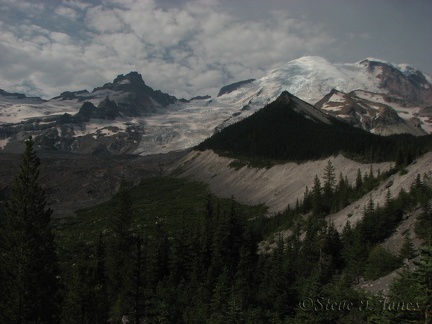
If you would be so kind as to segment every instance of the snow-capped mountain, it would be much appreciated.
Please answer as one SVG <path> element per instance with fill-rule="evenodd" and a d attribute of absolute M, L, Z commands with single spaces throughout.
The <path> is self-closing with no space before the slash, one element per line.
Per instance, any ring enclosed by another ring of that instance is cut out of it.
<path fill-rule="evenodd" d="M 347 93 L 357 89 L 375 93 L 384 93 L 392 96 L 405 98 L 411 102 L 432 101 L 432 77 L 424 74 L 412 67 L 405 64 L 397 65 L 376 59 L 369 58 L 356 63 L 332 63 L 322 57 L 306 56 L 289 62 L 279 68 L 269 71 L 265 76 L 255 80 L 251 80 L 230 93 L 234 98 L 246 97 L 255 92 L 262 100 L 269 99 L 274 100 L 282 91 L 287 91 L 297 96 L 310 104 L 315 104 L 333 89 Z"/>
<path fill-rule="evenodd" d="M 241 85 L 234 90 L 218 98 L 225 102 L 231 102 L 240 106 L 260 107 L 274 100 L 281 92 L 286 91 L 313 105 L 319 103 L 320 108 L 327 107 L 326 111 L 343 119 L 348 119 L 350 109 L 357 112 L 353 118 L 359 121 L 349 120 L 352 124 L 379 134 L 408 133 L 418 135 L 432 132 L 431 114 L 418 119 L 419 111 L 432 104 L 432 77 L 421 72 L 406 64 L 396 65 L 377 59 L 369 58 L 356 63 L 331 63 L 322 57 L 303 57 L 292 61 L 277 69 L 271 70 L 263 77 Z M 351 105 L 353 101 L 349 100 L 350 96 L 344 95 L 357 90 L 362 90 L 363 95 L 358 94 L 356 103 L 362 107 L 361 112 Z M 393 115 L 391 124 L 383 115 L 388 117 Z M 326 98 L 331 101 L 326 105 L 322 98 Z"/>
<path fill-rule="evenodd" d="M 48 101 L 37 98 L 27 98 L 17 94 L 0 93 L 0 146 L 9 151 L 16 151 L 21 149 L 15 144 L 30 135 L 35 137 L 36 142 L 40 148 L 51 150 L 60 150 L 86 153 L 99 152 L 102 146 L 107 151 L 113 153 L 131 153 L 136 149 L 142 135 L 145 115 L 164 111 L 169 106 L 175 106 L 179 101 L 174 97 L 153 89 L 146 85 L 141 76 L 136 72 L 132 72 L 126 75 L 120 75 L 111 83 L 107 83 L 101 87 L 96 88 L 91 92 L 84 90 L 72 92 L 68 91 Z"/>
<path fill-rule="evenodd" d="M 404 132 L 419 135 L 432 132 L 432 78 L 408 65 L 396 65 L 376 59 L 368 59 L 355 63 L 334 64 L 320 57 L 301 57 L 269 72 L 261 78 L 245 80 L 222 87 L 217 97 L 197 96 L 190 100 L 179 99 L 148 87 L 137 72 L 117 76 L 114 81 L 92 90 L 68 91 L 48 101 L 0 91 L 0 147 L 5 152 L 21 152 L 21 142 L 31 134 L 41 149 L 103 154 L 135 153 L 143 155 L 173 151 L 195 146 L 219 130 L 250 115 L 278 97 L 285 90 L 307 102 L 317 106 L 327 113 L 375 133 L 388 134 Z"/>

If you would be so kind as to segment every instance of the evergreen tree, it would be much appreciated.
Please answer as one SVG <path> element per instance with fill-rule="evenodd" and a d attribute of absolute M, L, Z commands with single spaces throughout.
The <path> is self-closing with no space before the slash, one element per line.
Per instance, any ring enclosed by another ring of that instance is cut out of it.
<path fill-rule="evenodd" d="M 71 324 L 83 322 L 84 315 L 83 304 L 83 296 L 85 288 L 81 281 L 82 277 L 80 273 L 81 264 L 77 262 L 70 271 L 71 272 L 68 276 L 68 280 L 65 284 L 64 301 L 62 307 L 62 323 Z"/>
<path fill-rule="evenodd" d="M 314 181 L 314 185 L 312 189 L 312 207 L 313 215 L 316 216 L 320 215 L 323 211 L 322 204 L 323 204 L 321 183 L 318 177 L 319 176 L 315 176 Z"/>
<path fill-rule="evenodd" d="M 110 296 L 114 303 L 111 313 L 115 320 L 120 320 L 122 316 L 132 312 L 131 306 L 133 304 L 131 299 L 132 287 L 133 265 L 133 253 L 134 239 L 132 231 L 133 213 L 132 202 L 126 181 L 122 180 L 119 190 L 115 198 L 116 205 L 114 207 L 111 215 L 112 225 L 112 229 L 114 236 L 109 251 L 109 265 L 108 269 L 110 281 L 109 291 Z"/>
<path fill-rule="evenodd" d="M 358 196 L 361 196 L 362 192 L 363 182 L 362 175 L 360 169 L 361 168 L 358 168 L 356 178 L 355 184 L 355 188 L 357 192 Z"/>
<path fill-rule="evenodd" d="M 419 301 L 421 306 L 424 311 L 423 314 L 425 323 L 432 323 L 432 246 L 425 246 L 421 251 L 421 258 L 420 262 L 416 263 L 417 267 L 418 267 L 415 273 L 415 279 L 417 284 L 418 290 Z"/>
<path fill-rule="evenodd" d="M 375 210 L 375 205 L 373 200 L 372 195 L 370 195 L 367 207 L 366 206 L 365 214 L 368 214 L 366 215 L 372 214 Z"/>
<path fill-rule="evenodd" d="M 308 186 L 306 186 L 304 195 L 303 200 L 303 208 L 302 212 L 305 213 L 306 213 L 312 209 L 312 195 L 310 191 L 309 190 Z"/>
<path fill-rule="evenodd" d="M 141 236 L 137 236 L 135 240 L 135 251 L 133 275 L 133 290 L 132 294 L 133 300 L 133 315 L 135 323 L 141 323 L 141 319 L 144 314 L 144 303 L 143 299 L 144 283 L 143 284 L 144 261 L 143 240 Z"/>
<path fill-rule="evenodd" d="M 418 216 L 416 225 L 415 230 L 418 235 L 425 240 L 428 245 L 432 245 L 432 204 L 427 204 L 427 205 L 423 207 L 422 213 Z"/>
<path fill-rule="evenodd" d="M 34 143 L 31 137 L 26 142 L 26 147 L 23 155 L 19 173 L 15 179 L 11 197 L 5 202 L 4 215 L 0 222 L 0 283 L 1 287 L 0 302 L 0 322 L 7 323 L 36 322 L 53 323 L 59 322 L 61 299 L 59 279 L 60 275 L 59 265 L 53 233 L 50 224 L 52 210 L 46 207 L 46 196 L 38 181 L 40 161 L 34 150 Z"/>
<path fill-rule="evenodd" d="M 350 193 L 349 188 L 350 190 L 349 182 L 343 176 L 341 172 L 339 179 L 338 186 L 337 184 L 337 189 L 338 197 L 337 195 L 338 202 L 337 209 L 340 210 L 342 209 L 349 204 L 349 197 Z"/>
<path fill-rule="evenodd" d="M 403 243 L 401 248 L 399 252 L 399 258 L 402 260 L 410 260 L 417 256 L 416 249 L 414 243 L 413 243 L 409 233 L 407 233 L 404 237 Z"/>
<path fill-rule="evenodd" d="M 345 226 L 342 233 L 342 245 L 343 243 L 342 254 L 345 265 L 344 271 L 347 276 L 348 280 L 352 282 L 359 283 L 360 278 L 363 273 L 364 268 L 365 264 L 368 254 L 368 248 L 367 243 L 362 238 L 360 231 L 356 228 L 352 229 L 349 221 Z"/>
<path fill-rule="evenodd" d="M 414 262 L 417 268 L 413 273 L 406 269 L 402 272 L 400 278 L 394 281 L 391 288 L 391 300 L 387 304 L 388 317 L 393 319 L 392 323 L 432 323 L 432 248 L 426 245 L 421 251 L 421 260 L 418 262 Z M 393 306 L 408 301 L 410 302 L 410 309 L 404 308 L 396 308 Z"/>
<path fill-rule="evenodd" d="M 375 280 L 381 277 L 386 275 L 400 266 L 400 259 L 396 256 L 392 254 L 381 246 L 382 245 L 378 245 L 373 248 L 369 254 L 367 262 L 365 267 L 365 271 L 364 275 L 366 279 Z"/>
<path fill-rule="evenodd" d="M 107 285 L 106 262 L 106 248 L 102 233 L 99 233 L 98 242 L 96 248 L 96 257 L 95 264 L 90 268 L 89 281 L 89 287 L 90 301 L 88 306 L 87 304 L 88 312 L 89 322 L 96 323 L 105 322 L 108 320 L 109 304 L 107 294 Z"/>
<path fill-rule="evenodd" d="M 324 175 L 323 198 L 323 204 L 325 208 L 324 213 L 329 214 L 332 208 L 334 204 L 335 206 L 334 197 L 335 185 L 336 181 L 335 174 L 335 169 L 330 160 L 328 160 L 328 162 L 324 171 Z"/>
<path fill-rule="evenodd" d="M 330 223 L 325 230 L 322 251 L 331 257 L 330 265 L 327 270 L 329 273 L 329 277 L 334 274 L 334 272 L 341 269 L 343 265 L 342 254 L 342 244 L 340 236 L 338 232 L 335 228 L 333 223 Z"/>

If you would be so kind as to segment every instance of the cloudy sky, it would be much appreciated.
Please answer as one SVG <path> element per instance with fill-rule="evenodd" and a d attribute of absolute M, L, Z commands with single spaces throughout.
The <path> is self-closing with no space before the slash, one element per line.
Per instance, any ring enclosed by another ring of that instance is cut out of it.
<path fill-rule="evenodd" d="M 261 77 L 268 70 L 305 55 L 321 56 L 333 62 L 356 62 L 367 57 L 375 57 L 395 63 L 407 63 L 432 75 L 432 0 L 195 0 L 0 0 L 0 88 L 9 91 L 41 96 L 48 99 L 67 90 L 92 89 L 112 80 L 119 74 L 138 71 L 149 86 L 180 98 L 208 94 L 215 96 L 222 86 L 239 80 Z"/>

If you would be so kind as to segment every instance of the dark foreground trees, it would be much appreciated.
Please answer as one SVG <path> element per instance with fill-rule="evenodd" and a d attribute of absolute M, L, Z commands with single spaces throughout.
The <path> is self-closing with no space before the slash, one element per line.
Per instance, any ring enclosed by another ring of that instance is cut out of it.
<path fill-rule="evenodd" d="M 392 290 L 392 295 L 386 299 L 367 295 L 356 287 L 361 278 L 372 279 L 385 275 L 416 255 L 408 237 L 397 258 L 379 245 L 392 233 L 407 211 L 421 206 L 424 212 L 419 216 L 418 235 L 428 242 L 432 240 L 431 209 L 432 190 L 427 186 L 429 179 L 418 177 L 409 193 L 403 191 L 394 199 L 390 195 L 383 206 L 375 205 L 372 200 L 365 206 L 363 219 L 352 226 L 348 223 L 340 234 L 324 216 L 338 210 L 367 192 L 381 180 L 371 172 L 363 177 L 360 172 L 356 188 L 342 174 L 336 184 L 334 168 L 329 161 L 322 181 L 317 177 L 313 188 L 304 195 L 304 201 L 272 218 L 255 216 L 234 201 L 227 201 L 208 195 L 206 199 L 185 185 L 177 186 L 180 180 L 151 180 L 151 189 L 159 193 L 150 196 L 138 187 L 130 189 L 123 183 L 118 193 L 106 208 L 94 209 L 81 218 L 80 234 L 92 236 L 92 240 L 80 238 L 72 226 L 57 227 L 59 250 L 62 271 L 60 276 L 50 224 L 51 211 L 45 206 L 45 196 L 37 181 L 39 161 L 33 151 L 33 141 L 29 140 L 11 197 L 4 205 L 5 216 L 0 216 L 0 323 L 120 323 L 126 316 L 130 323 L 382 323 L 422 322 L 432 317 L 431 286 L 432 253 L 428 248 L 423 252 L 414 274 L 405 274 Z M 171 203 L 188 193 L 203 203 L 184 210 L 184 214 Z M 410 303 L 410 311 L 395 309 L 399 302 Z M 265 239 L 275 241 L 269 249 L 257 244 Z M 291 234 L 287 238 L 272 235 L 290 229 Z M 106 221 L 95 226 L 95 230 L 86 227 L 97 219 Z M 158 208 L 170 203 L 167 214 L 159 213 Z M 175 199 L 165 197 L 172 188 L 176 188 Z M 70 236 L 70 240 L 61 239 L 62 231 Z M 59 280 L 61 276 L 63 300 L 60 297 Z M 348 304 L 357 305 L 352 310 L 344 306 Z M 365 301 L 377 307 L 366 308 Z M 144 204 L 152 205 L 147 209 L 142 208 Z M 170 187 L 170 181 L 174 181 L 176 186 Z"/>
<path fill-rule="evenodd" d="M 30 138 L 26 143 L 26 148 L 23 155 L 19 173 L 15 179 L 11 196 L 4 204 L 4 215 L 0 220 L 0 323 L 58 323 L 61 302 L 60 293 L 60 273 L 53 234 L 50 227 L 50 218 L 53 210 L 46 208 L 46 199 L 45 194 L 38 181 L 40 162 L 34 151 L 34 141 Z"/>

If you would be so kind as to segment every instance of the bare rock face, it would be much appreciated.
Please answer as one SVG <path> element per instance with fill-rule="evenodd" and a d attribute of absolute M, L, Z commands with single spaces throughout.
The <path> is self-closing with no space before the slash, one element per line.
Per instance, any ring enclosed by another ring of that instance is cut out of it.
<path fill-rule="evenodd" d="M 317 107 L 336 117 L 344 120 L 353 125 L 378 134 L 385 135 L 407 133 L 418 136 L 429 133 L 432 126 L 432 109 L 428 109 L 432 103 L 432 85 L 424 74 L 410 66 L 403 65 L 395 66 L 390 63 L 372 59 L 366 59 L 357 64 L 364 67 L 369 76 L 378 86 L 378 91 L 355 90 L 345 93 L 334 89 L 315 104 Z"/>
<path fill-rule="evenodd" d="M 247 79 L 249 80 L 245 80 L 233 83 L 225 86 L 221 88 L 217 96 L 218 97 L 219 97 L 225 94 L 228 94 L 242 86 L 252 82 L 256 80 L 254 79 Z"/>
<path fill-rule="evenodd" d="M 432 106 L 427 106 L 429 107 L 425 107 L 421 108 L 418 114 L 419 117 L 428 117 L 432 118 Z"/>
<path fill-rule="evenodd" d="M 346 93 L 337 90 L 333 90 L 315 105 L 330 115 L 346 121 L 351 125 L 382 135 L 387 135 L 403 133 L 407 133 L 418 136 L 428 134 L 421 127 L 423 122 L 427 124 L 427 120 L 422 121 L 417 118 L 420 107 L 415 107 L 414 103 L 398 98 L 392 97 L 386 94 L 381 94 L 358 90 Z M 402 119 L 401 115 L 407 117 Z"/>
<path fill-rule="evenodd" d="M 407 66 L 403 72 L 390 64 L 371 60 L 364 60 L 359 63 L 366 65 L 368 70 L 371 74 L 375 74 L 380 81 L 381 88 L 385 89 L 389 96 L 403 98 L 408 102 L 414 105 L 424 105 L 427 103 L 432 103 L 432 87 L 427 80 L 424 74 L 417 70 L 409 66 Z"/>
<path fill-rule="evenodd" d="M 178 101 L 174 96 L 171 96 L 158 90 L 154 90 L 150 87 L 146 85 L 140 74 L 136 72 L 131 72 L 126 75 L 118 75 L 112 83 L 106 83 L 104 86 L 94 89 L 92 93 L 109 90 L 124 94 L 116 100 L 120 111 L 122 111 L 125 116 L 139 116 L 144 113 L 155 112 L 157 107 L 165 107 Z"/>

